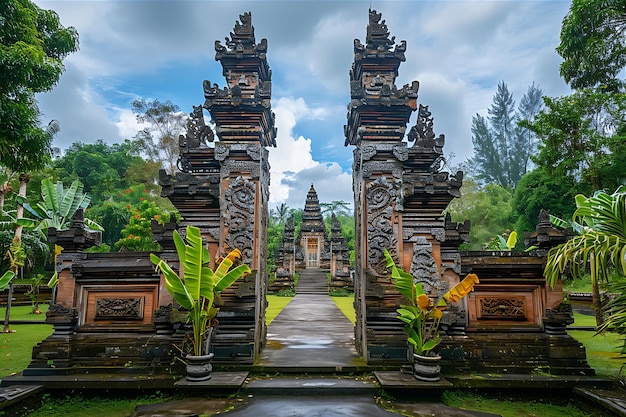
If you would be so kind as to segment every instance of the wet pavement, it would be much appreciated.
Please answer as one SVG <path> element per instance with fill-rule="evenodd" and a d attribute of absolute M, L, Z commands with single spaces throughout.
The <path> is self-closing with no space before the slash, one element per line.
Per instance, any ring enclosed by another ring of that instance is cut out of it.
<path fill-rule="evenodd" d="M 377 405 L 375 399 L 362 396 L 285 396 L 256 396 L 242 400 L 193 398 L 162 404 L 138 406 L 131 417 L 195 417 L 201 415 L 221 415 L 231 417 L 377 417 L 393 417 L 407 415 L 419 417 L 496 417 L 499 415 L 452 408 L 439 403 L 424 402 L 416 403 L 396 403 L 392 405 L 397 412 L 389 411 Z"/>
<path fill-rule="evenodd" d="M 307 269 L 300 272 L 296 296 L 270 324 L 267 331 L 267 344 L 261 354 L 257 364 L 269 370 L 292 369 L 296 368 L 302 371 L 313 370 L 341 371 L 365 365 L 363 359 L 358 355 L 354 346 L 354 326 L 338 308 L 328 295 L 326 271 L 318 269 Z"/>

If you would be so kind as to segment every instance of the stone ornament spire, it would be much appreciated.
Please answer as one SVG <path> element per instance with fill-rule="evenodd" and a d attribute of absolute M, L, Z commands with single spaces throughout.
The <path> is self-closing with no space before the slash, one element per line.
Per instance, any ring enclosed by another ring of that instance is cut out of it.
<path fill-rule="evenodd" d="M 325 227 L 317 193 L 312 183 L 311 186 L 307 194 L 301 228 L 301 232 L 325 232 Z"/>
<path fill-rule="evenodd" d="M 399 66 L 405 60 L 406 40 L 396 46 L 394 37 L 390 38 L 387 26 L 380 13 L 370 9 L 365 46 L 359 39 L 354 39 L 354 60 L 350 74 L 350 85 L 351 101 L 348 107 L 348 123 L 344 128 L 346 146 L 351 145 L 360 146 L 361 141 L 389 141 L 398 142 L 403 139 L 408 121 L 413 111 L 417 110 L 417 100 L 419 85 L 417 81 L 398 89 L 395 84 Z"/>
<path fill-rule="evenodd" d="M 208 110 L 216 124 L 217 135 L 222 142 L 258 142 L 265 147 L 276 147 L 276 139 L 275 116 L 271 109 L 271 71 L 266 59 L 267 47 L 267 40 L 263 39 L 257 44 L 254 35 L 251 13 L 247 12 L 240 16 L 240 21 L 236 22 L 230 37 L 225 37 L 225 47 L 219 40 L 215 41 L 215 59 L 221 63 L 227 86 L 223 89 L 207 80 L 203 83 L 205 102 L 203 107 Z M 233 117 L 233 112 L 238 113 L 239 117 Z"/>

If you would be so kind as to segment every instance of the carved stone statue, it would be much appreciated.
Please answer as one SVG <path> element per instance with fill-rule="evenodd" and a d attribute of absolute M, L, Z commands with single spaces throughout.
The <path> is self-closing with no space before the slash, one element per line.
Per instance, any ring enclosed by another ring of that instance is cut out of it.
<path fill-rule="evenodd" d="M 199 148 L 201 144 L 208 145 L 208 142 L 214 142 L 214 134 L 210 126 L 206 125 L 205 123 L 202 106 L 193 106 L 193 110 L 189 115 L 186 134 L 179 136 L 179 146 L 182 148 L 195 149 Z"/>

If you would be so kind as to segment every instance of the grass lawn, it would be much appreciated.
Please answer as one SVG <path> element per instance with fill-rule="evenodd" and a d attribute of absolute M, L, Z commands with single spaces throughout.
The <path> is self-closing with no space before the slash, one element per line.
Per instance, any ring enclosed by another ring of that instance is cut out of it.
<path fill-rule="evenodd" d="M 273 295 L 267 295 L 268 306 L 266 310 L 266 324 L 269 325 L 273 320 L 287 305 L 292 299 L 292 297 L 285 297 Z"/>
<path fill-rule="evenodd" d="M 349 296 L 347 297 L 331 297 L 337 306 L 350 321 L 355 325 L 356 319 L 354 307 L 354 296 Z"/>
<path fill-rule="evenodd" d="M 121 397 L 104 398 L 98 397 L 88 397 L 79 395 L 53 396 L 45 396 L 41 408 L 29 414 L 29 417 L 48 417 L 53 416 L 78 417 L 104 415 L 108 417 L 128 417 L 133 413 L 137 405 L 143 405 L 167 402 L 176 400 L 178 398 L 165 396 L 157 392 L 155 395 L 147 395 L 134 397 L 130 396 L 125 398 Z"/>
<path fill-rule="evenodd" d="M 11 325 L 9 328 L 15 332 L 9 333 L 0 333 L 0 378 L 22 371 L 31 362 L 32 347 L 46 338 L 51 334 L 53 330 L 52 325 L 40 324 L 21 324 L 19 325 Z"/>
<path fill-rule="evenodd" d="M 523 400 L 510 398 L 500 395 L 483 395 L 475 392 L 450 390 L 442 393 L 442 402 L 448 406 L 477 411 L 496 413 L 504 417 L 560 417 L 564 416 L 575 417 L 583 417 L 590 415 L 585 413 L 572 404 L 570 399 L 563 399 L 557 402 L 548 402 L 541 398 L 530 400 Z"/>

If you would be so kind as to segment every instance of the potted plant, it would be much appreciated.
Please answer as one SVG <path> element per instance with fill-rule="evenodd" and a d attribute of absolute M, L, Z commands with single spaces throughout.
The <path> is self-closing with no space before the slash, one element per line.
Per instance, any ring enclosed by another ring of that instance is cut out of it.
<path fill-rule="evenodd" d="M 407 340 L 413 349 L 413 374 L 419 380 L 435 382 L 439 380 L 439 362 L 441 358 L 433 353 L 433 349 L 440 343 L 439 326 L 440 321 L 447 306 L 447 302 L 457 302 L 471 292 L 479 281 L 477 275 L 469 274 L 458 284 L 446 293 L 436 302 L 424 293 L 421 282 L 415 283 L 412 275 L 397 267 L 389 252 L 385 250 L 386 267 L 391 269 L 391 274 L 397 290 L 410 302 L 406 305 L 402 305 L 397 311 L 398 318 L 405 323 L 408 334 Z"/>
<path fill-rule="evenodd" d="M 211 370 L 210 360 L 214 356 L 209 351 L 210 336 L 212 331 L 212 321 L 215 317 L 219 309 L 216 304 L 219 297 L 219 293 L 230 286 L 239 278 L 251 272 L 250 268 L 244 264 L 233 267 L 235 261 L 241 258 L 241 252 L 236 248 L 226 256 L 216 267 L 214 271 L 209 268 L 210 255 L 207 249 L 203 246 L 199 228 L 187 225 L 185 241 L 178 232 L 174 231 L 173 237 L 180 263 L 179 272 L 175 272 L 166 261 L 151 253 L 150 258 L 155 265 L 155 269 L 163 274 L 166 288 L 182 308 L 189 311 L 187 319 L 192 324 L 193 334 L 193 354 L 185 357 L 187 364 L 187 381 L 200 381 L 209 379 Z M 200 365 L 193 365 L 198 361 L 204 362 Z"/>

